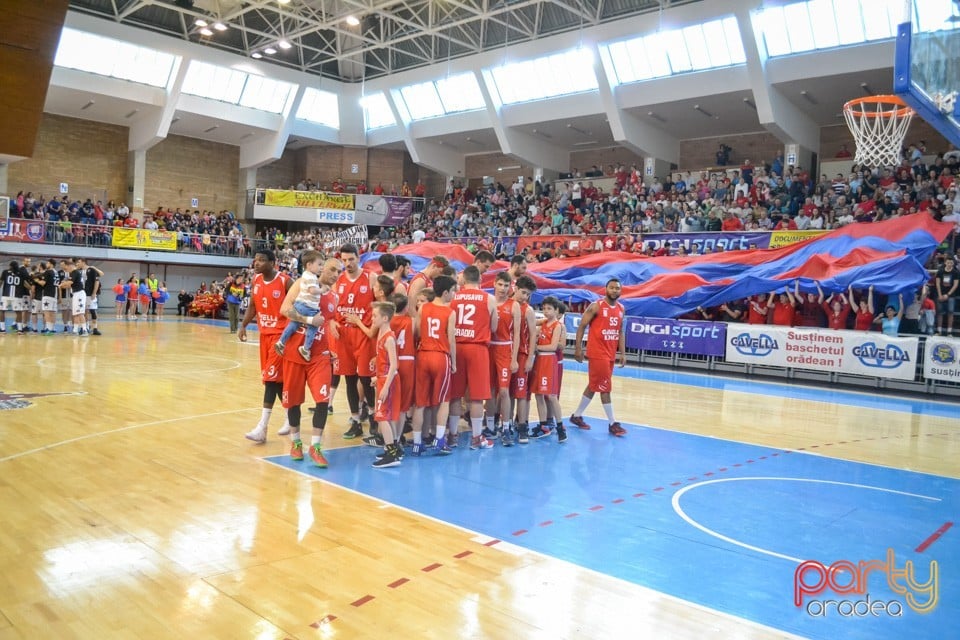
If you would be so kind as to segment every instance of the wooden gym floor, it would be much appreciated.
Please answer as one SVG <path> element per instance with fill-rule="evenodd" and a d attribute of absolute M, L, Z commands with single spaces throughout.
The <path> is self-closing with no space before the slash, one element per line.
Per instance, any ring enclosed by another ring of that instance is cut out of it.
<path fill-rule="evenodd" d="M 612 442 L 597 419 L 591 432 L 575 432 L 563 447 L 545 442 L 477 453 L 461 446 L 449 459 L 407 457 L 397 470 L 370 470 L 373 449 L 360 450 L 340 437 L 347 425 L 346 399 L 342 388 L 324 436 L 332 467 L 323 471 L 285 463 L 287 441 L 275 435 L 283 419 L 277 403 L 266 446 L 256 446 L 242 438 L 258 419 L 262 393 L 255 340 L 242 345 L 219 323 L 166 318 L 161 322 L 101 322 L 102 337 L 0 335 L 0 638 L 640 638 L 774 638 L 801 635 L 831 637 L 838 629 L 796 620 L 790 582 L 769 587 L 776 603 L 763 605 L 748 587 L 733 585 L 746 606 L 700 588 L 712 572 L 737 573 L 731 566 L 677 567 L 675 577 L 630 545 L 635 538 L 660 555 L 686 555 L 670 542 L 684 538 L 702 548 L 732 548 L 669 514 L 669 501 L 705 477 L 656 486 L 646 471 L 690 475 L 684 456 L 696 454 L 731 462 L 732 451 L 805 452 L 791 458 L 815 464 L 836 463 L 843 481 L 807 480 L 862 487 L 871 464 L 885 467 L 883 485 L 935 485 L 950 494 L 960 476 L 960 412 L 947 405 L 849 400 L 835 402 L 830 392 L 778 393 L 781 385 L 691 383 L 682 376 L 617 377 L 614 398 L 619 420 L 634 426 L 625 440 Z M 947 528 L 928 552 L 941 557 L 941 604 L 920 630 L 957 629 L 958 530 Z M 636 531 L 623 518 L 633 497 L 608 499 L 607 486 L 661 491 L 656 511 L 635 513 Z M 900 518 L 923 541 L 930 522 L 958 516 L 956 499 L 938 499 L 939 510 Z M 460 480 L 474 473 L 490 479 L 510 475 L 506 488 L 543 482 L 546 491 L 475 490 Z M 586 378 L 569 359 L 561 401 L 566 416 L 576 404 Z M 570 516 L 557 501 L 580 492 L 598 503 Z M 840 631 L 848 637 L 877 637 L 876 628 L 849 626 Z M 739 518 L 726 503 L 712 513 L 722 522 Z M 602 419 L 598 397 L 586 415 Z M 540 520 L 540 506 L 556 520 Z M 571 468 L 577 484 L 565 486 Z M 779 500 L 754 492 L 754 500 Z"/>

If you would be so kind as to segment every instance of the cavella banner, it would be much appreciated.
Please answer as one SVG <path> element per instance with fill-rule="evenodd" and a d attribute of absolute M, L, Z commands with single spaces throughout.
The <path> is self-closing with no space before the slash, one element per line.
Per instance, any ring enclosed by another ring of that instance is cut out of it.
<path fill-rule="evenodd" d="M 364 195 L 357 195 L 355 207 L 355 223 L 361 224 L 392 227 L 401 223 L 412 214 L 414 200 L 409 198 L 390 196 Z"/>

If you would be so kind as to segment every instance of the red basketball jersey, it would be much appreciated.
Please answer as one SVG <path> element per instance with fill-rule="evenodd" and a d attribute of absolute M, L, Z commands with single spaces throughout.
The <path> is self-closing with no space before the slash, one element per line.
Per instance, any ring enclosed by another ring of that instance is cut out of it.
<path fill-rule="evenodd" d="M 345 315 L 350 314 L 359 316 L 368 327 L 371 323 L 371 306 L 374 301 L 374 293 L 370 283 L 370 277 L 368 272 L 362 271 L 359 277 L 355 280 L 351 280 L 346 272 L 340 275 L 335 285 L 334 289 L 339 299 L 336 319 L 342 326 L 345 322 Z"/>
<path fill-rule="evenodd" d="M 514 301 L 509 299 L 504 302 L 497 305 L 498 325 L 492 337 L 492 344 L 512 344 L 513 334 L 513 309 Z"/>
<path fill-rule="evenodd" d="M 403 314 L 396 314 L 391 321 L 390 326 L 396 338 L 397 350 L 398 357 L 408 357 L 413 360 L 415 353 L 415 346 L 413 336 L 413 320 L 410 316 Z"/>
<path fill-rule="evenodd" d="M 450 305 L 451 310 L 456 314 L 456 343 L 489 344 L 491 336 L 491 317 L 488 306 L 489 294 L 479 289 L 469 289 L 456 292 Z"/>
<path fill-rule="evenodd" d="M 592 358 L 614 360 L 619 346 L 619 338 L 623 323 L 624 307 L 618 302 L 610 306 L 605 299 L 598 302 L 597 315 L 590 321 L 586 352 L 587 358 Z"/>
<path fill-rule="evenodd" d="M 251 304 L 255 304 L 256 318 L 261 335 L 278 335 L 282 333 L 289 320 L 279 312 L 288 288 L 289 278 L 286 274 L 278 272 L 276 276 L 268 283 L 261 274 L 254 275 Z"/>
<path fill-rule="evenodd" d="M 386 342 L 390 337 L 396 340 L 396 336 L 391 329 L 378 337 L 376 344 L 376 364 L 375 375 L 379 378 L 385 378 L 389 372 L 390 364 L 388 353 L 385 347 Z"/>
<path fill-rule="evenodd" d="M 449 354 L 450 348 L 447 333 L 448 320 L 453 312 L 451 308 L 433 303 L 426 303 L 420 310 L 420 351 L 437 351 Z"/>
<path fill-rule="evenodd" d="M 558 319 L 553 321 L 546 321 L 541 324 L 537 340 L 538 347 L 545 346 L 549 346 L 552 342 L 553 334 L 559 323 Z"/>
<path fill-rule="evenodd" d="M 526 303 L 520 304 L 521 325 L 519 346 L 518 353 L 529 355 L 529 334 L 530 328 L 526 314 L 530 306 Z"/>

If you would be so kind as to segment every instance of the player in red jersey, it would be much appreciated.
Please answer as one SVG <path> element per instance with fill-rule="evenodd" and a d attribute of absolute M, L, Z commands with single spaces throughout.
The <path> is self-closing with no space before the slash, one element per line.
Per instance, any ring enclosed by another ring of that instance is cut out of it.
<path fill-rule="evenodd" d="M 555 429 L 560 443 L 566 442 L 567 436 L 566 429 L 561 425 L 556 425 L 560 415 L 559 395 L 560 384 L 557 352 L 561 347 L 565 331 L 563 323 L 558 320 L 563 304 L 553 296 L 548 296 L 543 300 L 542 309 L 545 319 L 539 329 L 536 350 L 536 358 L 533 370 L 531 391 L 535 394 L 540 422 L 539 426 L 530 430 L 529 437 L 534 438 L 548 437 Z"/>
<path fill-rule="evenodd" d="M 454 314 L 449 305 L 456 291 L 456 281 L 452 277 L 440 275 L 433 280 L 434 299 L 422 305 L 413 326 L 419 341 L 416 364 L 415 407 L 413 422 L 413 455 L 420 455 L 424 448 L 422 442 L 422 429 L 424 409 L 434 409 L 437 428 L 433 450 L 442 456 L 452 452 L 446 443 L 445 433 L 449 403 L 451 375 L 456 371 L 456 331 Z"/>
<path fill-rule="evenodd" d="M 626 430 L 615 420 L 611 398 L 613 367 L 619 351 L 619 366 L 626 366 L 624 322 L 624 307 L 617 301 L 621 294 L 621 283 L 616 279 L 611 279 L 606 284 L 605 298 L 590 304 L 583 315 L 576 334 L 575 359 L 579 362 L 583 362 L 583 339 L 585 330 L 589 327 L 587 346 L 588 372 L 588 384 L 583 393 L 580 404 L 571 417 L 571 423 L 582 429 L 590 429 L 589 425 L 581 418 L 596 392 L 600 392 L 602 405 L 609 424 L 609 434 L 621 437 L 626 435 Z"/>
<path fill-rule="evenodd" d="M 414 339 L 413 318 L 405 312 L 409 301 L 407 297 L 401 293 L 394 293 L 388 298 L 395 305 L 395 312 L 390 324 L 391 329 L 395 335 L 398 358 L 398 381 L 400 385 L 400 405 L 401 417 L 408 416 L 402 425 L 398 422 L 396 426 L 396 432 L 402 445 L 404 432 L 412 430 L 412 410 L 414 402 L 415 364 L 416 347 Z"/>
<path fill-rule="evenodd" d="M 394 428 L 400 421 L 400 382 L 398 378 L 399 364 L 397 350 L 397 338 L 389 325 L 395 313 L 395 308 L 392 302 L 377 302 L 373 304 L 372 325 L 378 332 L 376 343 L 376 396 L 375 415 L 384 443 L 383 453 L 373 463 L 374 468 L 387 468 L 399 465 L 403 456 L 402 450 L 395 441 Z"/>
<path fill-rule="evenodd" d="M 536 315 L 529 303 L 530 296 L 537 288 L 534 280 L 526 275 L 517 279 L 513 296 L 520 308 L 521 323 L 518 350 L 518 368 L 511 381 L 510 396 L 516 406 L 516 418 L 514 427 L 508 435 L 511 438 L 516 437 L 519 444 L 528 444 L 529 400 L 530 396 L 529 389 L 530 373 L 534 364 L 537 336 Z"/>
<path fill-rule="evenodd" d="M 273 347 L 287 325 L 287 319 L 281 312 L 281 306 L 293 282 L 288 276 L 277 271 L 275 265 L 275 255 L 272 250 L 264 249 L 255 254 L 253 264 L 255 274 L 251 291 L 251 299 L 238 330 L 238 339 L 243 342 L 247 341 L 246 326 L 256 318 L 259 333 L 260 361 L 261 373 L 264 389 L 261 418 L 257 425 L 244 436 L 248 439 L 261 445 L 266 440 L 269 421 L 276 398 L 282 393 L 282 360 Z M 286 419 L 278 434 L 285 435 L 291 430 Z"/>
<path fill-rule="evenodd" d="M 371 306 L 375 298 L 374 287 L 375 275 L 361 269 L 359 263 L 359 252 L 353 244 L 343 244 L 340 249 L 340 255 L 345 271 L 341 274 L 334 287 L 339 300 L 335 323 L 337 338 L 333 347 L 336 357 L 337 367 L 333 374 L 345 376 L 349 409 L 351 414 L 349 428 L 342 436 L 346 439 L 362 437 L 359 383 L 368 407 L 372 407 L 374 403 L 374 391 L 371 380 L 373 375 L 372 364 L 375 354 L 375 343 L 356 325 L 347 321 L 347 315 L 354 315 L 360 318 L 363 324 L 369 327 L 371 322 Z M 371 417 L 371 431 L 375 433 L 376 429 Z"/>
<path fill-rule="evenodd" d="M 490 379 L 492 399 L 487 406 L 487 432 L 494 438 L 499 430 L 502 435 L 502 445 L 511 446 L 515 439 L 511 417 L 509 392 L 511 379 L 518 369 L 518 353 L 520 340 L 521 322 L 520 306 L 515 300 L 508 298 L 511 285 L 509 273 L 503 271 L 496 274 L 494 284 L 495 298 L 498 319 L 496 329 L 491 337 L 490 348 L 491 373 Z"/>
<path fill-rule="evenodd" d="M 493 448 L 493 441 L 482 435 L 483 423 L 483 402 L 491 398 L 491 390 L 488 377 L 478 373 L 490 371 L 490 354 L 489 345 L 492 333 L 497 329 L 498 317 L 495 299 L 480 288 L 480 269 L 472 264 L 462 272 L 463 288 L 454 295 L 450 306 L 456 317 L 456 372 L 452 380 L 448 427 L 452 439 L 456 438 L 461 412 L 461 399 L 469 397 L 468 413 L 472 432 L 471 449 Z"/>
<path fill-rule="evenodd" d="M 523 255 L 515 255 L 511 257 L 510 265 L 506 271 L 509 275 L 513 284 L 510 290 L 510 294 L 512 297 L 515 290 L 515 284 L 519 278 L 526 274 L 527 264 L 527 258 Z"/>
<path fill-rule="evenodd" d="M 303 358 L 300 352 L 306 334 L 305 327 L 299 328 L 290 338 L 283 356 L 283 384 L 282 399 L 290 426 L 291 446 L 290 455 L 293 460 L 302 460 L 304 456 L 303 445 L 300 436 L 301 405 L 305 399 L 305 387 L 309 389 L 315 402 L 309 456 L 317 467 L 326 467 L 328 463 L 322 452 L 322 437 L 327 417 L 332 372 L 328 336 L 328 330 L 335 316 L 337 307 L 337 296 L 330 289 L 343 270 L 341 262 L 335 259 L 327 259 L 317 277 L 322 291 L 318 306 L 318 313 L 313 316 L 304 316 L 296 311 L 294 304 L 300 292 L 301 280 L 297 280 L 291 287 L 281 307 L 281 313 L 288 318 L 303 325 L 310 324 L 319 328 L 309 354 L 309 360 Z"/>
<path fill-rule="evenodd" d="M 419 292 L 424 288 L 431 287 L 435 278 L 442 274 L 444 269 L 449 266 L 449 261 L 443 256 L 438 255 L 434 257 L 423 271 L 416 274 L 410 282 L 407 293 L 409 299 L 415 300 Z M 410 312 L 412 316 L 412 308 Z"/>

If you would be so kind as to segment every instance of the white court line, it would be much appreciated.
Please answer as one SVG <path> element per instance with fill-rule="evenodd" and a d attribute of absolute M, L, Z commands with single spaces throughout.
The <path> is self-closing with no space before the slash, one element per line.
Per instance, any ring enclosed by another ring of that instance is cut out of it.
<path fill-rule="evenodd" d="M 699 523 L 686 514 L 680 506 L 680 498 L 688 491 L 706 485 L 724 482 L 751 481 L 778 481 L 803 482 L 847 486 L 913 497 L 936 502 L 941 502 L 939 498 L 873 486 L 845 482 L 803 478 L 779 477 L 739 477 L 710 480 L 692 484 L 676 492 L 672 498 L 673 511 L 692 526 L 711 536 L 737 546 L 763 554 L 801 564 L 804 560 L 745 543 L 719 533 Z"/>
<path fill-rule="evenodd" d="M 136 424 L 111 430 L 93 433 L 49 444 L 33 449 L 21 452 L 0 458 L 0 463 L 23 457 L 72 443 L 145 427 L 171 423 L 198 418 L 202 418 L 254 411 L 259 411 L 259 409 L 246 408 L 242 409 L 184 416 L 162 420 Z"/>
<path fill-rule="evenodd" d="M 703 612 L 753 628 L 771 632 L 780 638 L 802 640 L 803 638 L 786 631 L 694 602 L 609 574 L 545 553 L 510 543 L 501 539 L 501 542 L 488 548 L 514 555 L 523 556 L 533 556 L 562 564 L 601 578 L 626 585 L 662 599 L 678 603 L 695 610 Z M 470 540 L 482 544 L 481 540 L 488 542 L 494 539 L 477 531 L 426 514 L 404 506 L 379 499 L 357 490 L 308 473 L 302 470 L 281 465 L 264 457 L 260 461 L 268 463 L 280 469 L 301 475 L 312 480 L 375 502 L 389 505 L 418 517 L 470 534 Z M 523 550 L 518 554 L 517 549 Z"/>

